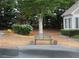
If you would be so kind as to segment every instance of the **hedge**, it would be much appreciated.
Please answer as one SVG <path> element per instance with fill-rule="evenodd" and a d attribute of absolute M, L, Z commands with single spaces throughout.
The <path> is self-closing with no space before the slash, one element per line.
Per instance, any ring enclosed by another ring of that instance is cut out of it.
<path fill-rule="evenodd" d="M 76 35 L 72 36 L 72 38 L 74 38 L 79 39 L 79 35 Z"/>
<path fill-rule="evenodd" d="M 61 34 L 64 35 L 70 36 L 79 35 L 79 30 L 67 30 L 61 29 Z"/>

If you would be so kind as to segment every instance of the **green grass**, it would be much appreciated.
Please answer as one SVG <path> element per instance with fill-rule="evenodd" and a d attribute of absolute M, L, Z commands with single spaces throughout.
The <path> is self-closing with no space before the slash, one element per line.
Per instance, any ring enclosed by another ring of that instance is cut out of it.
<path fill-rule="evenodd" d="M 71 37 L 75 38 L 79 39 L 79 35 L 75 35 Z"/>

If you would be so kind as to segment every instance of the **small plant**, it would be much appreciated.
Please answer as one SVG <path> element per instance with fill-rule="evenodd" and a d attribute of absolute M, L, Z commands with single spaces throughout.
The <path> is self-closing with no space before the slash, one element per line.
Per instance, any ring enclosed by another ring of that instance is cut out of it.
<path fill-rule="evenodd" d="M 31 34 L 30 33 L 33 29 L 33 27 L 31 25 L 27 24 L 13 24 L 12 27 L 13 31 L 19 34 L 25 35 L 25 34 L 29 35 L 27 34 Z"/>

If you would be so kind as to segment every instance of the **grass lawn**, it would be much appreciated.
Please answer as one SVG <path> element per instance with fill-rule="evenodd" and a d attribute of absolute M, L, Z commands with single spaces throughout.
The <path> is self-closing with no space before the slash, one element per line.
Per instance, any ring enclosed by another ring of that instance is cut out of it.
<path fill-rule="evenodd" d="M 71 37 L 75 38 L 79 39 L 79 35 L 76 35 Z"/>

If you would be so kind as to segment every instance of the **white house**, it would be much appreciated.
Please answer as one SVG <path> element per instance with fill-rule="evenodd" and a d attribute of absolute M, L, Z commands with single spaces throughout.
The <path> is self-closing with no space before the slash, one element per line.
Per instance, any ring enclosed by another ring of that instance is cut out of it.
<path fill-rule="evenodd" d="M 67 30 L 72 29 L 77 29 L 75 30 L 79 29 L 79 2 L 78 0 L 75 4 L 64 13 L 63 13 L 62 17 L 63 15 L 63 29 L 69 29 Z"/>

